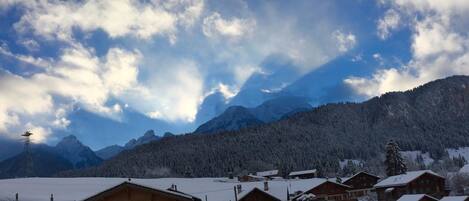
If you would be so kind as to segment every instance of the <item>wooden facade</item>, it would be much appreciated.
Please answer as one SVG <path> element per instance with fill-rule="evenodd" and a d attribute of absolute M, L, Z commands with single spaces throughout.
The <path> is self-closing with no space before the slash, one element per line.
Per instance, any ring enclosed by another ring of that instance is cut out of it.
<path fill-rule="evenodd" d="M 344 184 L 351 187 L 352 188 L 349 192 L 349 196 L 357 198 L 360 197 L 367 195 L 372 191 L 373 187 L 377 184 L 380 177 L 364 172 L 359 172 L 351 177 L 344 180 L 343 179 L 343 184 Z"/>
<path fill-rule="evenodd" d="M 268 193 L 261 190 L 257 188 L 255 188 L 240 198 L 239 201 L 281 201 L 281 200 Z"/>
<path fill-rule="evenodd" d="M 166 191 L 168 190 L 162 190 L 151 188 L 128 182 L 123 183 L 118 185 L 95 195 L 84 200 L 85 201 L 201 201 L 200 199 L 189 195 L 176 192 Z"/>
<path fill-rule="evenodd" d="M 356 199 L 350 197 L 348 193 L 349 190 L 351 190 L 351 187 L 345 185 L 330 181 L 325 181 L 325 182 L 304 192 L 304 193 L 301 194 L 312 194 L 316 196 L 315 198 L 316 200 L 335 201 L 355 201 Z M 296 200 L 296 197 L 295 199 L 292 200 Z"/>
<path fill-rule="evenodd" d="M 408 182 L 403 184 L 383 186 L 379 186 L 375 188 L 378 196 L 378 201 L 395 201 L 399 199 L 402 195 L 409 194 L 426 194 L 436 198 L 441 198 L 449 193 L 445 189 L 445 178 L 434 174 L 429 173 L 425 173 Z"/>

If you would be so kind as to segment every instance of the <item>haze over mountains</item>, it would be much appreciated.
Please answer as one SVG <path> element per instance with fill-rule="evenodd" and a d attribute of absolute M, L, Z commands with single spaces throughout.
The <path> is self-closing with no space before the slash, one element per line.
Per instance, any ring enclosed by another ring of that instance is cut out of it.
<path fill-rule="evenodd" d="M 434 81 L 409 91 L 388 93 L 361 103 L 348 103 L 328 104 L 309 111 L 302 112 L 278 121 L 254 127 L 211 135 L 191 134 L 166 138 L 143 145 L 122 153 L 98 166 L 88 169 L 63 173 L 64 176 L 84 176 L 151 177 L 189 175 L 197 177 L 206 176 L 222 176 L 233 170 L 236 173 L 277 168 L 299 169 L 318 168 L 322 174 L 338 171 L 340 159 L 359 159 L 364 161 L 365 168 L 374 168 L 373 164 L 379 161 L 385 143 L 390 139 L 396 140 L 403 150 L 418 150 L 429 153 L 432 158 L 439 159 L 445 156 L 445 148 L 469 146 L 469 142 L 467 121 L 469 120 L 469 76 L 454 76 L 445 79 Z"/>

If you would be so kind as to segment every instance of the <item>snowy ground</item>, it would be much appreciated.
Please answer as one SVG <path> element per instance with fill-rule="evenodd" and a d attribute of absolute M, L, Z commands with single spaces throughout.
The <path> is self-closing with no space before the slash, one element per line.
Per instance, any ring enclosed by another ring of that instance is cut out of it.
<path fill-rule="evenodd" d="M 434 162 L 434 159 L 431 158 L 429 153 L 428 152 L 424 153 L 421 152 L 423 151 L 401 151 L 402 156 L 407 159 L 413 161 L 417 161 L 417 157 L 420 155 L 422 158 L 423 159 L 423 163 L 427 166 L 428 166 Z"/>
<path fill-rule="evenodd" d="M 469 147 L 461 147 L 456 149 L 452 149 L 450 148 L 445 150 L 448 152 L 450 158 L 456 157 L 460 157 L 458 156 L 460 155 L 466 159 L 466 161 L 469 161 Z"/>
<path fill-rule="evenodd" d="M 16 192 L 19 194 L 19 200 L 24 201 L 50 201 L 50 194 L 54 194 L 54 201 L 77 201 L 82 200 L 121 183 L 128 180 L 125 178 L 22 178 L 20 179 L 10 179 L 0 180 L 0 200 L 9 199 L 14 200 Z M 234 201 L 234 186 L 241 184 L 243 191 L 238 197 L 242 196 L 250 190 L 256 187 L 263 190 L 263 182 L 230 182 L 223 178 L 162 178 L 160 179 L 132 179 L 131 182 L 149 187 L 161 189 L 167 189 L 173 184 L 177 185 L 177 190 L 187 193 L 205 200 L 206 195 L 208 201 Z M 325 181 L 325 179 L 317 179 L 295 180 L 285 180 L 269 181 L 269 193 L 284 200 L 286 199 L 287 187 L 289 192 L 304 191 L 309 189 Z"/>
<path fill-rule="evenodd" d="M 361 164 L 361 161 L 357 159 L 345 159 L 340 161 L 339 160 L 339 165 L 341 169 L 345 169 L 344 168 L 348 163 L 350 161 L 354 164 L 358 166 Z"/>

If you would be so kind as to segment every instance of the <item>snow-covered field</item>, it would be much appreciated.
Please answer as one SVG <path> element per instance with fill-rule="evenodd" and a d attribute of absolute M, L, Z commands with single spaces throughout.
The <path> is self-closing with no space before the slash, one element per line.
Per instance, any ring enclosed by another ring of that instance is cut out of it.
<path fill-rule="evenodd" d="M 434 162 L 434 159 L 431 158 L 429 153 L 428 152 L 424 153 L 421 152 L 423 151 L 401 151 L 402 156 L 407 159 L 413 161 L 417 161 L 417 157 L 420 155 L 422 158 L 423 159 L 423 163 L 427 166 L 428 166 Z"/>
<path fill-rule="evenodd" d="M 461 156 L 464 157 L 466 161 L 469 161 L 469 147 L 460 147 L 456 149 L 449 148 L 445 150 L 448 152 L 450 158 L 453 158 Z"/>
<path fill-rule="evenodd" d="M 14 200 L 16 192 L 19 194 L 19 200 L 24 201 L 49 201 L 52 193 L 55 201 L 77 201 L 85 199 L 98 193 L 128 180 L 125 178 L 22 178 L 20 179 L 10 179 L 0 180 L 0 200 L 6 199 Z M 162 178 L 160 179 L 132 179 L 131 182 L 150 187 L 160 189 L 168 189 L 173 184 L 177 185 L 177 190 L 187 193 L 205 200 L 206 195 L 208 201 L 234 201 L 234 185 L 242 184 L 242 191 L 238 196 L 239 198 L 255 187 L 263 190 L 264 182 L 241 182 L 227 181 L 226 178 Z M 277 180 L 269 181 L 269 193 L 286 201 L 287 191 L 287 187 L 290 192 L 305 191 L 326 181 L 325 179 L 314 178 L 316 179 L 296 180 Z"/>

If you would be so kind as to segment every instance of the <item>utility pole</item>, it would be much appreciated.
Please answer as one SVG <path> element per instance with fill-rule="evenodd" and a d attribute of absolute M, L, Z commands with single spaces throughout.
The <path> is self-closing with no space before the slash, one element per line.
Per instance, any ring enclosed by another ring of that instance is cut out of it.
<path fill-rule="evenodd" d="M 34 134 L 33 133 L 29 131 L 24 132 L 26 133 L 20 135 L 24 137 L 24 153 L 26 158 L 25 171 L 26 176 L 34 176 L 33 173 L 33 159 L 31 154 L 30 145 L 31 141 L 30 136 Z"/>

